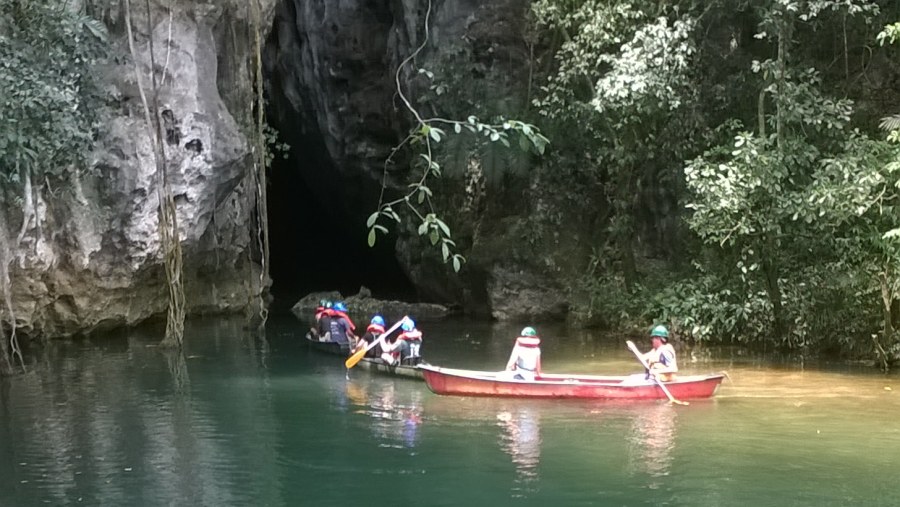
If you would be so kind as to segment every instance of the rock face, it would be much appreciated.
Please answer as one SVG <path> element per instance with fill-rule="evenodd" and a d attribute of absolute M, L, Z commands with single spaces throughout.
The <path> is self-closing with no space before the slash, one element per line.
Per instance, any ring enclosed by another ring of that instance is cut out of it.
<path fill-rule="evenodd" d="M 365 323 L 375 314 L 381 314 L 391 323 L 404 316 L 409 316 L 418 321 L 428 321 L 441 319 L 452 315 L 450 309 L 442 305 L 425 303 L 411 303 L 399 301 L 383 300 L 372 298 L 367 289 L 363 286 L 358 294 L 345 298 L 338 292 L 320 292 L 309 294 L 300 299 L 291 309 L 292 313 L 301 320 L 308 320 L 313 316 L 320 300 L 325 299 L 329 301 L 344 301 L 350 311 L 351 317 L 357 320 L 357 326 Z"/>
<path fill-rule="evenodd" d="M 105 326 L 132 324 L 165 311 L 167 295 L 159 248 L 155 165 L 124 30 L 122 7 L 104 13 L 113 34 L 116 64 L 102 70 L 109 90 L 121 105 L 104 126 L 95 168 L 70 181 L 72 190 L 53 190 L 49 183 L 37 182 L 24 190 L 29 202 L 23 207 L 10 198 L 0 204 L 7 248 L 0 252 L 0 261 L 9 261 L 9 281 L 17 324 L 23 332 L 41 337 L 64 336 Z M 249 181 L 250 167 L 248 144 L 234 117 L 243 113 L 239 99 L 249 88 L 250 13 L 244 1 L 152 2 L 152 30 L 160 90 L 159 101 L 164 121 L 168 172 L 175 201 L 184 253 L 185 289 L 189 312 L 232 311 L 243 308 L 263 288 L 256 263 L 249 261 L 254 245 L 250 231 L 254 222 L 255 192 Z M 133 15 L 138 60 L 148 88 L 150 64 L 146 10 L 140 8 Z M 268 26 L 275 0 L 264 2 L 260 15 Z M 170 17 L 166 4 L 174 6 Z"/>
<path fill-rule="evenodd" d="M 363 222 L 375 207 L 384 175 L 384 162 L 412 125 L 411 116 L 396 93 L 395 72 L 399 64 L 423 42 L 428 0 L 375 1 L 287 0 L 277 8 L 273 30 L 267 45 L 266 70 L 273 118 L 290 145 L 319 146 L 317 162 L 301 169 L 309 188 L 322 189 L 344 205 L 342 220 Z M 500 177 L 522 161 L 503 154 L 461 145 L 440 154 L 445 176 L 440 188 L 442 210 L 454 210 L 447 217 L 468 261 L 463 273 L 457 277 L 409 224 L 397 234 L 397 258 L 422 298 L 462 304 L 468 312 L 501 319 L 519 319 L 528 315 L 552 318 L 565 316 L 565 293 L 554 286 L 542 259 L 532 264 L 531 259 L 552 251 L 556 243 L 546 242 L 545 251 L 514 257 L 509 246 L 516 242 L 514 224 L 526 220 L 533 210 L 522 205 L 529 188 L 528 175 L 512 186 Z M 471 113 L 487 119 L 497 114 L 515 115 L 525 111 L 529 102 L 528 84 L 532 63 L 525 37 L 529 0 L 459 1 L 433 1 L 428 24 L 428 44 L 413 64 L 400 75 L 400 82 L 416 108 L 424 114 L 464 118 Z M 479 195 L 470 195 L 466 182 L 473 157 L 490 174 Z M 387 186 L 396 192 L 407 188 L 408 161 L 399 160 L 386 177 Z M 448 85 L 442 98 L 435 98 L 430 85 Z M 541 283 L 522 284 L 521 277 L 507 276 L 511 272 L 525 271 L 525 277 Z M 434 71 L 434 82 L 425 81 L 418 68 Z"/>

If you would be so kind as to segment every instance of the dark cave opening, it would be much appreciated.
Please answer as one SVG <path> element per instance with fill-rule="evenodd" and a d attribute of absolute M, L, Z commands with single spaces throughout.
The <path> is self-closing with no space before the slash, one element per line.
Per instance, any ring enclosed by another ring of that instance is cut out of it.
<path fill-rule="evenodd" d="M 268 174 L 268 214 L 270 238 L 270 269 L 276 306 L 292 303 L 299 297 L 314 291 L 338 290 L 345 296 L 355 294 L 362 285 L 369 288 L 375 297 L 409 300 L 417 300 L 417 292 L 395 256 L 395 237 L 380 235 L 374 248 L 368 247 L 366 219 L 376 209 L 380 190 L 380 177 L 371 170 L 372 160 L 361 161 L 338 151 L 347 125 L 370 128 L 367 116 L 373 111 L 350 108 L 327 110 L 322 97 L 324 86 L 335 98 L 352 94 L 349 80 L 353 76 L 355 86 L 370 79 L 368 75 L 346 74 L 358 57 L 371 64 L 368 57 L 350 54 L 313 57 L 308 50 L 311 35 L 301 26 L 312 13 L 300 10 L 293 1 L 282 1 L 277 7 L 276 16 L 263 53 L 268 124 L 278 132 L 279 141 L 291 145 L 287 159 L 277 154 Z M 375 29 L 367 24 L 361 24 L 367 33 Z M 317 73 L 327 68 L 324 76 Z"/>
<path fill-rule="evenodd" d="M 377 192 L 378 188 L 348 190 L 347 185 L 355 186 L 356 182 L 346 182 L 332 165 L 316 135 L 282 135 L 291 146 L 288 158 L 277 156 L 269 172 L 268 207 L 271 261 L 270 270 L 273 281 L 272 292 L 277 305 L 290 304 L 307 293 L 317 291 L 338 290 L 345 296 L 355 294 L 361 286 L 369 287 L 375 297 L 414 300 L 417 293 L 395 257 L 393 238 L 381 236 L 373 249 L 367 245 L 366 210 L 341 201 L 362 190 Z"/>
<path fill-rule="evenodd" d="M 323 156 L 313 154 L 323 150 L 306 136 L 289 136 L 288 141 L 291 145 L 289 158 L 277 157 L 269 172 L 268 205 L 271 261 L 270 270 L 273 281 L 272 292 L 277 305 L 290 303 L 312 291 L 338 290 L 345 296 L 355 294 L 361 286 L 369 287 L 376 298 L 415 299 L 415 290 L 395 257 L 393 240 L 389 237 L 380 237 L 374 248 L 368 246 L 365 216 L 352 213 L 345 204 L 340 202 L 347 194 L 342 187 L 347 184 Z"/>

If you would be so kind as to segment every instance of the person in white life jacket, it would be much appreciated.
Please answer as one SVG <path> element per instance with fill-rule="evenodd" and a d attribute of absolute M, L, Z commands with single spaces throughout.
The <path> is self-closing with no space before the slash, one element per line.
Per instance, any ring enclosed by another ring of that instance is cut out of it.
<path fill-rule="evenodd" d="M 511 378 L 521 380 L 535 380 L 535 377 L 540 375 L 541 365 L 541 356 L 540 345 L 541 341 L 535 329 L 529 326 L 524 328 L 521 332 L 515 343 L 508 362 L 506 366 L 506 370 L 514 373 Z"/>
<path fill-rule="evenodd" d="M 653 349 L 643 355 L 643 357 L 648 366 L 648 379 L 651 375 L 656 377 L 661 381 L 666 382 L 674 380 L 678 371 L 675 349 L 672 345 L 668 343 L 669 334 L 667 328 L 662 325 L 657 325 L 651 331 L 651 339 Z"/>
<path fill-rule="evenodd" d="M 422 342 L 422 333 L 416 329 L 416 323 L 410 318 L 406 318 L 401 325 L 401 333 L 392 343 L 382 342 L 382 348 L 383 350 L 382 359 L 389 364 L 394 364 L 415 365 L 421 362 L 420 350 Z"/>
<path fill-rule="evenodd" d="M 364 334 L 358 342 L 354 352 L 367 347 L 374 342 L 378 340 L 380 336 L 385 332 L 385 323 L 384 318 L 380 315 L 376 314 L 371 320 Z M 365 357 L 378 357 L 378 353 L 375 346 L 367 351 Z"/>

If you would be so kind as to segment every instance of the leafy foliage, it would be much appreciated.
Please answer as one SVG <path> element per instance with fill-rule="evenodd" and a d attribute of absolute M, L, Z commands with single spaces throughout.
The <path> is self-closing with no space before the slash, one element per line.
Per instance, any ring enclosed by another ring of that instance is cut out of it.
<path fill-rule="evenodd" d="M 391 156 L 385 161 L 385 177 L 397 154 L 404 150 L 411 150 L 416 156 L 412 156 L 415 177 L 404 194 L 392 200 L 385 200 L 384 185 L 378 208 L 367 220 L 368 233 L 367 240 L 370 247 L 374 246 L 379 232 L 385 234 L 390 230 L 378 220 L 390 220 L 399 224 L 404 221 L 395 208 L 400 207 L 406 208 L 419 222 L 417 231 L 419 236 L 427 237 L 432 246 L 440 246 L 442 262 L 451 264 L 455 272 L 459 272 L 466 257 L 456 252 L 456 243 L 452 240 L 450 227 L 440 218 L 433 201 L 434 192 L 429 186 L 429 181 L 442 177 L 443 170 L 436 156 L 435 147 L 452 136 L 469 136 L 476 144 L 483 139 L 510 149 L 512 140 L 524 151 L 543 156 L 549 141 L 536 126 L 521 121 L 498 117 L 492 122 L 484 122 L 472 113 L 464 120 L 435 117 L 424 117 L 406 95 L 400 81 L 401 74 L 415 59 L 429 41 L 428 29 L 432 5 L 429 1 L 424 22 L 424 39 L 420 46 L 399 65 L 395 75 L 395 83 L 398 94 L 415 121 L 410 133 L 393 150 Z M 420 67 L 414 76 L 428 81 L 427 89 L 438 96 L 445 94 L 448 89 L 444 83 L 434 83 L 435 73 Z"/>
<path fill-rule="evenodd" d="M 898 6 L 858 0 L 809 0 L 625 2 L 543 0 L 533 3 L 533 14 L 551 60 L 534 104 L 546 121 L 545 129 L 556 142 L 554 170 L 566 175 L 585 201 L 598 193 L 606 202 L 592 215 L 601 232 L 593 237 L 594 259 L 577 285 L 583 311 L 616 328 L 637 322 L 668 321 L 686 338 L 774 344 L 788 348 L 809 347 L 866 355 L 874 352 L 886 362 L 900 347 L 894 328 L 898 324 L 897 217 L 899 119 L 891 115 L 880 121 L 889 139 L 880 140 L 871 113 L 887 100 L 860 83 L 872 70 L 856 58 L 853 47 L 872 47 L 872 27 L 900 14 Z M 891 24 L 875 40 L 884 46 L 900 40 L 900 25 Z"/>
<path fill-rule="evenodd" d="M 0 11 L 4 12 L 4 19 L 0 23 L 0 116 L 5 120 L 0 123 L 0 179 L 16 184 L 23 178 L 23 171 L 34 171 L 42 181 L 43 176 L 58 176 L 83 167 L 92 150 L 99 111 L 104 99 L 95 78 L 94 65 L 106 55 L 107 31 L 101 22 L 75 11 L 69 3 L 59 0 L 34 1 L 18 0 L 0 0 Z"/>

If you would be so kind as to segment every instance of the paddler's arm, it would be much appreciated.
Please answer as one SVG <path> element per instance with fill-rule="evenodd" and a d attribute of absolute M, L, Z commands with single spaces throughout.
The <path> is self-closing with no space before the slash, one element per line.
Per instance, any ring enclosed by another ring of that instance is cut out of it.
<path fill-rule="evenodd" d="M 514 346 L 507 364 L 505 369 L 511 371 L 513 370 L 518 356 L 518 345 Z"/>

